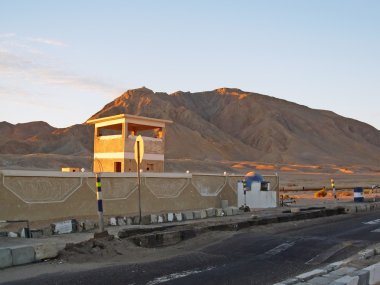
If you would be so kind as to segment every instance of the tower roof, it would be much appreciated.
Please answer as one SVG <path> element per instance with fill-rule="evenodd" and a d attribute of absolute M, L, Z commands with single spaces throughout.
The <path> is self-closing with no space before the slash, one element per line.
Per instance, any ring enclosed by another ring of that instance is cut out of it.
<path fill-rule="evenodd" d="M 112 124 L 117 120 L 123 120 L 123 119 L 128 122 L 140 125 L 145 125 L 161 127 L 167 124 L 173 123 L 173 121 L 169 120 L 159 119 L 140 116 L 125 114 L 119 114 L 117 115 L 111 116 L 94 119 L 90 119 L 86 121 L 86 124 L 98 124 L 102 123 L 102 125 L 105 125 L 108 121 L 111 125 Z"/>

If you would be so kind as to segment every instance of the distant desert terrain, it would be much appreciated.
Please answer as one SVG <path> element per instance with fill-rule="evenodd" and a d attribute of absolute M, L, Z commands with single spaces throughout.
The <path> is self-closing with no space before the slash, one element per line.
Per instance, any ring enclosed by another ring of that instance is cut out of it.
<path fill-rule="evenodd" d="M 127 91 L 94 114 L 91 119 L 120 114 L 129 114 L 171 120 L 173 124 L 168 125 L 165 141 L 165 172 L 193 172 L 244 174 L 249 171 L 256 171 L 263 174 L 279 174 L 281 187 L 299 189 L 329 187 L 331 177 L 335 179 L 337 188 L 380 184 L 380 131 L 370 125 L 348 118 L 340 116 L 330 111 L 313 109 L 294 103 L 268 96 L 232 88 L 221 88 L 210 91 L 192 93 L 179 91 L 171 94 L 156 92 L 144 87 Z M 63 167 L 79 167 L 91 172 L 93 152 L 93 127 L 84 123 L 61 129 L 55 128 L 44 122 L 32 122 L 14 125 L 7 122 L 0 122 L 0 169 L 12 169 L 59 170 Z"/>

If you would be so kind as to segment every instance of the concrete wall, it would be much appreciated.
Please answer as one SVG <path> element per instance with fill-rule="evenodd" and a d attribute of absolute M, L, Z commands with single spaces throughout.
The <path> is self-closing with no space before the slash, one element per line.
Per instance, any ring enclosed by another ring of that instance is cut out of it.
<path fill-rule="evenodd" d="M 0 171 L 0 219 L 27 219 L 31 221 L 64 218 L 74 218 L 86 216 L 95 216 L 97 212 L 95 178 L 93 173 L 68 173 L 44 171 L 5 171 Z M 221 200 L 228 200 L 230 205 L 236 205 L 237 199 L 237 181 L 242 180 L 242 176 L 171 173 L 142 173 L 141 200 L 143 214 L 202 209 L 213 207 L 221 207 Z M 104 209 L 104 215 L 133 215 L 138 213 L 138 202 L 137 179 L 135 173 L 103 173 L 102 178 L 102 186 Z M 279 189 L 279 180 L 277 176 L 265 176 L 265 180 L 270 180 L 272 189 Z"/>

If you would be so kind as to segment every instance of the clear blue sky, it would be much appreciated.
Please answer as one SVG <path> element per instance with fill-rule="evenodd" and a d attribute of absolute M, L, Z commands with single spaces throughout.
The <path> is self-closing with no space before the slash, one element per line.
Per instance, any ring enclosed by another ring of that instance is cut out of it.
<path fill-rule="evenodd" d="M 233 87 L 281 98 L 314 108 L 331 110 L 341 115 L 367 122 L 380 130 L 380 0 L 315 0 L 209 1 L 205 0 L 195 1 L 118 1 L 70 0 L 60 1 L 0 0 L 0 97 L 1 103 L 0 120 L 15 123 L 39 120 L 46 121 L 56 127 L 63 127 L 82 122 L 126 90 L 145 86 L 153 90 L 170 93 L 179 90 L 196 92 L 225 87 Z"/>

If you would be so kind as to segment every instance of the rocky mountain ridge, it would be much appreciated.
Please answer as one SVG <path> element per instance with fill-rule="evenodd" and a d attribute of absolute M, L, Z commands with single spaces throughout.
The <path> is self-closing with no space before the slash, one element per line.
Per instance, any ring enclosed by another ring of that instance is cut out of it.
<path fill-rule="evenodd" d="M 106 105 L 90 118 L 96 118 L 124 113 L 171 120 L 175 123 L 168 126 L 167 132 L 166 155 L 169 165 L 169 170 L 183 169 L 183 161 L 194 161 L 186 166 L 204 170 L 213 161 L 220 163 L 242 161 L 255 161 L 284 164 L 314 164 L 365 165 L 376 166 L 380 164 L 380 131 L 369 125 L 355 120 L 343 117 L 329 111 L 317 110 L 276 98 L 231 88 L 222 88 L 211 91 L 193 93 L 180 91 L 170 94 L 155 92 L 146 88 L 141 88 L 128 91 Z M 23 155 L 25 162 L 30 155 L 34 161 L 49 155 L 48 168 L 66 166 L 70 161 L 69 157 L 75 158 L 71 164 L 77 163 L 90 168 L 91 162 L 93 134 L 92 126 L 82 124 L 63 129 L 56 129 L 43 122 L 35 122 L 13 125 L 6 122 L 0 122 L 0 168 L 35 168 L 33 162 L 19 165 Z M 17 157 L 16 162 L 12 162 L 12 156 Z M 6 156 L 7 163 L 3 163 Z"/>

